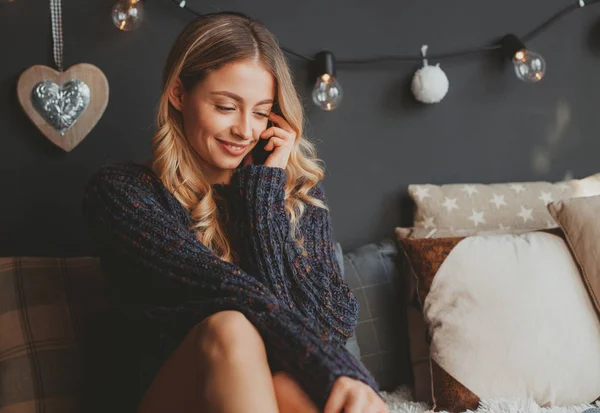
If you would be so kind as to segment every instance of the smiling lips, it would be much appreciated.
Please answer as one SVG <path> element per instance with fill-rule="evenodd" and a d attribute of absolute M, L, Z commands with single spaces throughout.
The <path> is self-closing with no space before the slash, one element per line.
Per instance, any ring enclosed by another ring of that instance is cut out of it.
<path fill-rule="evenodd" d="M 225 150 L 228 153 L 234 156 L 236 156 L 240 155 L 244 153 L 248 145 L 242 145 L 236 144 L 218 139 L 214 138 L 219 142 L 219 146 Z"/>

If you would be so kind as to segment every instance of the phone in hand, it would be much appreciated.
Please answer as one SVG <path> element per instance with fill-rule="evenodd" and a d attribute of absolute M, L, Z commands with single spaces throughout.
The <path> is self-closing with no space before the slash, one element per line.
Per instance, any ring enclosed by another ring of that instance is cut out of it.
<path fill-rule="evenodd" d="M 252 161 L 254 164 L 263 165 L 268 157 L 272 151 L 268 151 L 264 149 L 270 140 L 271 139 L 264 139 L 260 138 L 256 145 L 252 150 Z M 272 127 L 272 123 L 269 121 L 266 128 Z"/>
<path fill-rule="evenodd" d="M 262 165 L 273 151 L 267 151 L 264 149 L 270 140 L 271 139 L 263 139 L 261 138 L 253 149 L 252 154 L 253 163 Z M 272 111 L 281 116 L 277 103 L 276 101 L 272 107 Z M 273 124 L 269 119 L 266 129 L 267 129 L 273 126 Z"/>

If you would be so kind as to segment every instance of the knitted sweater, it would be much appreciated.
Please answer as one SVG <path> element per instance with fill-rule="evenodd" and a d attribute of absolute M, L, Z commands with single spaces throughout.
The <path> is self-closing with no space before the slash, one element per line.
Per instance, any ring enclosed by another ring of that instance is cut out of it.
<path fill-rule="evenodd" d="M 124 162 L 104 165 L 91 179 L 86 188 L 82 206 L 91 236 L 96 245 L 103 270 L 112 288 L 111 297 L 129 323 L 143 327 L 152 339 L 142 345 L 160 349 L 139 362 L 148 375 L 142 393 L 157 370 L 189 330 L 208 316 L 224 310 L 239 310 L 256 327 L 264 340 L 270 365 L 291 374 L 321 409 L 325 405 L 334 382 L 341 375 L 361 380 L 378 392 L 378 385 L 361 362 L 344 347 L 357 322 L 358 303 L 341 276 L 335 255 L 328 211 L 308 204 L 297 227 L 304 239 L 304 249 L 299 248 L 291 237 L 289 219 L 285 211 L 284 191 L 287 177 L 284 169 L 250 164 L 236 170 L 229 184 L 218 184 L 211 186 L 217 196 L 220 216 L 225 217 L 227 237 L 238 257 L 238 265 L 221 260 L 190 231 L 190 214 L 147 166 Z M 311 195 L 325 202 L 324 188 L 319 184 L 311 190 Z"/>

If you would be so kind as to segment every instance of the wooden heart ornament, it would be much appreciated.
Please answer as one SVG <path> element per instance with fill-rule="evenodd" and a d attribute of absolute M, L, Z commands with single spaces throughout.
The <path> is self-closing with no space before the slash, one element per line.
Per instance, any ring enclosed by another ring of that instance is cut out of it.
<path fill-rule="evenodd" d="M 53 143 L 67 152 L 76 147 L 94 127 L 103 114 L 108 103 L 109 93 L 108 80 L 102 71 L 96 66 L 86 63 L 82 63 L 73 66 L 63 72 L 59 72 L 49 67 L 42 65 L 36 65 L 29 68 L 20 75 L 17 85 L 18 99 L 24 111 L 41 132 Z"/>

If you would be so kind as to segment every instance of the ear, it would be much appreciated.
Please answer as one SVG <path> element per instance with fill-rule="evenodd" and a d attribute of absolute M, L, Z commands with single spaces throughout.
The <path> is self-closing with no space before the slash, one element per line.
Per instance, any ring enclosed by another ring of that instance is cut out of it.
<path fill-rule="evenodd" d="M 168 91 L 168 97 L 171 104 L 174 108 L 181 112 L 182 110 L 185 93 L 185 89 L 182 82 L 179 76 L 174 83 L 170 87 Z"/>

